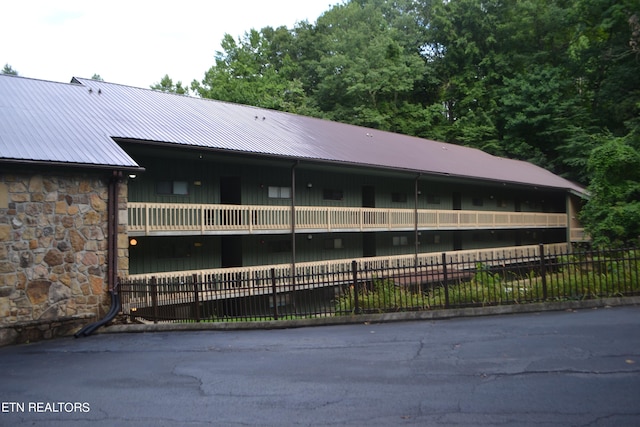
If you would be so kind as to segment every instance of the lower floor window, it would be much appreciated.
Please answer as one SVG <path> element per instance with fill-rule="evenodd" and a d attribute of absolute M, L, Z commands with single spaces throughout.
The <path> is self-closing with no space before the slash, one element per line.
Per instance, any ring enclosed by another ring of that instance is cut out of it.
<path fill-rule="evenodd" d="M 334 239 L 326 239 L 324 242 L 324 248 L 327 249 L 342 249 L 343 247 L 343 240 L 340 238 L 336 238 Z"/>
<path fill-rule="evenodd" d="M 394 236 L 393 239 L 393 246 L 407 246 L 408 244 L 408 237 L 406 236 Z"/>

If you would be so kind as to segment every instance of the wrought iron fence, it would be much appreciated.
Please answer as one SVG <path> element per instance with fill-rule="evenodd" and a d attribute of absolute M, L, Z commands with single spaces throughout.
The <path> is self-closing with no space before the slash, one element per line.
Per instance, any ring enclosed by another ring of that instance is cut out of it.
<path fill-rule="evenodd" d="M 175 279 L 119 280 L 119 291 L 123 313 L 134 319 L 157 322 L 248 321 L 328 317 L 354 314 L 425 310 L 586 299 L 640 295 L 640 252 L 635 248 L 577 252 L 547 251 L 541 245 L 539 250 L 521 253 L 517 256 L 488 256 L 483 259 L 458 257 L 443 253 L 441 259 L 412 266 L 404 264 L 375 269 L 354 261 L 350 268 L 321 273 L 285 275 L 273 269 L 268 274 L 257 274 L 250 278 L 240 276 L 222 282 L 203 280 L 196 275 L 177 283 Z"/>

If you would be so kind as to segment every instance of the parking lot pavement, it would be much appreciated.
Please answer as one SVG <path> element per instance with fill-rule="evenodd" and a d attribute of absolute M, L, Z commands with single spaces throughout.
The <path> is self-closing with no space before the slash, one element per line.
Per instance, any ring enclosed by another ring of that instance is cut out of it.
<path fill-rule="evenodd" d="M 125 334 L 101 334 L 82 339 L 66 339 L 0 348 L 2 379 L 0 383 L 0 426 L 248 426 L 389 426 L 401 425 L 460 426 L 497 425 L 520 426 L 640 426 L 640 306 L 622 307 L 428 321 L 343 325 L 279 330 L 193 331 Z"/>

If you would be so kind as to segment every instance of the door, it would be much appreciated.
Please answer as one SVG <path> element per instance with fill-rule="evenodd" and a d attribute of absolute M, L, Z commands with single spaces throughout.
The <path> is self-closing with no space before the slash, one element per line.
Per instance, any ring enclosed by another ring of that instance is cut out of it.
<path fill-rule="evenodd" d="M 374 257 L 377 255 L 376 246 L 376 234 L 372 232 L 366 232 L 362 234 L 363 248 L 363 257 Z"/>
<path fill-rule="evenodd" d="M 221 265 L 223 268 L 228 267 L 238 267 L 242 266 L 243 259 L 242 254 L 242 236 L 221 236 Z"/>
<path fill-rule="evenodd" d="M 375 187 L 371 186 L 363 186 L 362 189 L 362 207 L 375 208 Z"/>
<path fill-rule="evenodd" d="M 461 210 L 462 208 L 462 201 L 461 194 L 456 192 L 454 192 L 452 198 L 453 205 L 452 208 L 454 210 Z"/>
<path fill-rule="evenodd" d="M 232 204 L 239 205 L 242 203 L 241 196 L 241 182 L 240 177 L 236 176 L 230 176 L 226 177 L 220 177 L 220 204 Z"/>
<path fill-rule="evenodd" d="M 362 186 L 362 208 L 375 208 L 375 187 L 371 186 Z M 362 217 L 365 225 L 369 225 L 373 224 L 374 219 L 375 215 L 373 213 L 365 211 Z"/>
<path fill-rule="evenodd" d="M 454 250 L 456 251 L 461 250 L 463 249 L 462 236 L 462 232 L 460 231 L 454 231 L 453 234 L 453 242 Z"/>

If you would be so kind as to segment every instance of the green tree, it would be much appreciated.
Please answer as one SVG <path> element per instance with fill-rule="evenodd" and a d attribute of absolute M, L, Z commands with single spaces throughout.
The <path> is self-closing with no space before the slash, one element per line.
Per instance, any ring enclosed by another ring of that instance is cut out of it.
<path fill-rule="evenodd" d="M 583 210 L 581 218 L 595 245 L 609 246 L 634 242 L 638 243 L 640 236 L 640 151 L 631 145 L 623 138 L 611 136 L 606 142 L 593 151 L 588 163 L 589 169 L 593 176 L 589 189 L 591 193 L 591 197 Z"/>
<path fill-rule="evenodd" d="M 430 8 L 425 9 L 423 13 L 428 14 L 428 31 L 424 51 L 430 67 L 431 83 L 436 86 L 440 97 L 434 102 L 442 106 L 446 121 L 440 122 L 440 126 L 444 128 L 439 132 L 447 141 L 472 146 L 496 153 L 501 152 L 498 124 L 494 113 L 498 98 L 495 93 L 500 77 L 500 68 L 507 69 L 500 57 L 495 53 L 499 40 L 500 17 L 506 7 L 501 2 L 472 0 L 433 0 Z"/>
<path fill-rule="evenodd" d="M 160 81 L 149 87 L 152 89 L 165 92 L 174 93 L 182 95 L 188 95 L 189 91 L 188 87 L 183 86 L 181 80 L 174 84 L 172 79 L 166 74 Z"/>
<path fill-rule="evenodd" d="M 200 82 L 194 80 L 191 85 L 193 91 L 203 97 L 305 114 L 312 114 L 313 110 L 307 104 L 307 99 L 300 80 L 296 78 L 295 65 L 291 58 L 291 34 L 286 27 L 276 28 L 266 27 L 259 31 L 252 29 L 236 41 L 231 35 L 225 34 L 221 44 L 223 50 L 216 53 L 216 64 L 205 73 L 204 79 Z"/>
<path fill-rule="evenodd" d="M 104 79 L 99 75 L 101 74 L 94 73 L 92 77 L 91 76 L 91 80 L 100 81 L 104 81 Z"/>
<path fill-rule="evenodd" d="M 569 55 L 577 69 L 577 76 L 583 89 L 591 95 L 592 113 L 598 124 L 616 136 L 624 136 L 628 133 L 627 121 L 639 116 L 638 104 L 640 100 L 640 74 L 638 42 L 640 38 L 640 3 L 636 0 L 605 1 L 601 0 L 579 0 L 574 7 L 575 33 L 568 50 Z"/>
<path fill-rule="evenodd" d="M 414 2 L 406 1 L 387 2 L 380 0 L 360 0 L 335 6 L 321 16 L 312 32 L 313 46 L 306 44 L 304 70 L 311 76 L 309 89 L 315 103 L 326 118 L 376 128 L 414 134 L 422 128 L 421 120 L 426 116 L 423 106 L 415 102 L 415 92 L 425 75 L 425 62 L 420 53 L 421 28 L 419 24 L 418 15 L 412 7 Z"/>
<path fill-rule="evenodd" d="M 0 72 L 1 74 L 10 75 L 15 75 L 15 76 L 19 75 L 17 71 L 12 68 L 12 66 L 7 63 L 6 63 L 3 68 Z"/>

